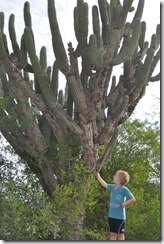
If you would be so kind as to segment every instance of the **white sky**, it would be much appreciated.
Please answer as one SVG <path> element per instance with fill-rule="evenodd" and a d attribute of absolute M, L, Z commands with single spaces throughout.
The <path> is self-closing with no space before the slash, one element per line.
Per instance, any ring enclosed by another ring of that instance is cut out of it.
<path fill-rule="evenodd" d="M 54 57 L 51 41 L 51 36 L 48 18 L 47 11 L 47 0 L 29 0 L 31 9 L 32 21 L 32 26 L 34 33 L 36 46 L 38 47 L 37 53 L 39 56 L 40 49 L 42 46 L 46 46 L 47 50 L 48 65 L 53 65 Z M 57 15 L 62 36 L 66 49 L 67 47 L 67 43 L 71 41 L 76 49 L 76 41 L 74 32 L 73 21 L 73 9 L 76 5 L 77 0 L 56 0 L 56 5 Z M 160 81 L 157 82 L 151 84 L 147 87 L 146 94 L 141 100 L 137 106 L 135 113 L 138 119 L 142 119 L 147 118 L 147 113 L 153 115 L 154 118 L 154 112 L 158 113 L 158 119 L 159 117 L 159 109 L 160 105 L 159 101 L 160 95 Z M 23 9 L 25 0 L 0 0 L 0 12 L 5 12 L 5 33 L 8 34 L 8 22 L 10 14 L 14 13 L 15 17 L 15 26 L 17 37 L 18 44 L 20 43 L 20 39 L 22 35 L 24 28 Z M 146 35 L 146 39 L 150 44 L 151 39 L 151 35 L 156 32 L 156 27 L 160 22 L 160 0 L 145 0 L 145 5 L 142 20 L 146 21 L 147 26 Z M 84 0 L 89 4 L 89 8 L 90 16 L 91 17 L 91 9 L 92 5 L 97 4 L 97 0 Z M 155 74 L 159 73 L 160 66 L 158 65 Z M 133 18 L 134 12 L 129 13 L 129 17 Z M 138 0 L 134 0 L 134 6 L 138 5 Z M 91 28 L 91 19 L 89 21 Z M 65 81 L 61 81 L 62 83 Z"/>

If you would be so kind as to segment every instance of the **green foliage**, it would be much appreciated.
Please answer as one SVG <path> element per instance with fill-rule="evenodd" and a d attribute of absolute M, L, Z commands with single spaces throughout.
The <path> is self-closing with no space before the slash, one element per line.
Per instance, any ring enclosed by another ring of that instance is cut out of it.
<path fill-rule="evenodd" d="M 67 179 L 64 184 L 58 185 L 55 190 L 54 193 L 54 204 L 57 212 L 60 219 L 59 230 L 60 228 L 60 235 L 59 240 L 73 240 L 73 234 L 75 230 L 80 228 L 80 232 L 82 233 L 83 226 L 79 226 L 78 220 L 82 217 L 83 219 L 83 215 L 85 211 L 85 207 L 84 204 L 86 200 L 86 196 L 88 192 L 88 183 L 90 186 L 90 182 L 94 179 L 92 175 L 90 173 L 80 161 L 76 161 L 72 166 L 71 170 L 62 173 L 65 175 L 62 177 L 66 177 Z"/>
<path fill-rule="evenodd" d="M 74 168 L 76 164 L 80 166 L 82 163 L 80 160 L 81 151 L 81 147 L 80 140 L 74 135 L 70 136 L 68 133 L 67 135 L 63 135 L 66 143 L 56 143 L 52 141 L 50 141 L 49 146 L 48 158 L 48 162 L 46 163 L 50 163 L 50 162 L 55 164 L 55 174 L 60 182 L 60 183 L 64 184 L 68 183 L 71 179 L 71 177 L 75 177 L 73 171 L 74 173 Z"/>
<path fill-rule="evenodd" d="M 59 230 L 58 225 L 59 220 L 56 215 L 56 212 L 51 201 L 47 195 L 40 190 L 32 187 L 28 184 L 15 181 L 10 181 L 6 183 L 1 192 L 1 200 L 0 207 L 2 212 L 1 219 L 0 229 L 1 237 L 6 240 L 10 240 L 15 241 L 24 240 L 28 241 L 29 240 L 45 240 L 57 238 L 56 237 Z"/>
<path fill-rule="evenodd" d="M 14 241 L 25 240 L 44 240 L 57 238 L 56 237 L 59 230 L 58 225 L 59 220 L 56 214 L 52 199 L 49 198 L 46 193 L 44 193 L 35 175 L 31 173 L 29 168 L 26 166 L 25 162 L 21 161 L 12 151 L 10 146 L 7 145 L 6 148 L 5 154 L 7 157 L 0 153 L 0 207 L 1 211 L 0 222 L 0 240 L 10 240 Z M 19 167 L 17 167 L 17 163 L 19 163 Z"/>
<path fill-rule="evenodd" d="M 1 239 L 14 241 L 23 240 L 27 241 L 48 240 L 72 240 L 72 236 L 76 226 L 72 225 L 73 221 L 78 220 L 80 214 L 83 210 L 83 201 L 86 197 L 87 191 L 87 185 L 90 180 L 90 173 L 78 159 L 66 170 L 61 172 L 63 182 L 56 187 L 54 191 L 53 198 L 50 198 L 47 194 L 43 192 L 35 175 L 30 173 L 30 169 L 20 162 L 19 163 L 21 169 L 18 173 L 13 171 L 13 176 L 1 174 L 1 183 L 0 193 L 1 197 L 0 208 L 2 212 L 1 218 L 0 231 Z M 14 165 L 8 165 L 8 170 L 14 170 Z M 3 159 L 1 164 L 4 165 Z"/>
<path fill-rule="evenodd" d="M 127 212 L 127 238 L 128 240 L 151 241 L 158 241 L 161 239 L 160 226 L 160 188 L 158 184 L 146 182 L 142 187 L 139 182 L 138 185 L 138 189 L 137 187 L 137 183 L 134 187 L 133 184 L 130 184 L 131 189 L 136 197 L 137 201 L 136 200 L 135 206 L 129 208 Z M 136 181 L 139 181 L 141 177 L 141 172 L 144 172 L 140 170 L 140 174 L 136 177 Z"/>

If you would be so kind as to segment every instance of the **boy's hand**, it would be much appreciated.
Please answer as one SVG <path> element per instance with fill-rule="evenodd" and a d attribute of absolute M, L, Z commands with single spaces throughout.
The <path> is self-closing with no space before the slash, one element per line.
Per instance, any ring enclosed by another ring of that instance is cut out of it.
<path fill-rule="evenodd" d="M 124 208 L 130 204 L 134 203 L 135 202 L 135 198 L 133 197 L 131 198 L 126 201 L 122 203 L 122 207 Z"/>
<path fill-rule="evenodd" d="M 125 208 L 125 203 L 123 202 L 121 206 L 123 207 L 121 208 Z"/>

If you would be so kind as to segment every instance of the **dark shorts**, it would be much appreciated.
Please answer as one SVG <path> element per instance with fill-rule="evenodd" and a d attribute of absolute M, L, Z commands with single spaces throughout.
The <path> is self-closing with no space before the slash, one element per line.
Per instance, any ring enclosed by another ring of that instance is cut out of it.
<path fill-rule="evenodd" d="M 113 233 L 125 233 L 125 220 L 116 219 L 112 218 L 109 217 L 108 219 L 109 227 L 109 231 Z"/>

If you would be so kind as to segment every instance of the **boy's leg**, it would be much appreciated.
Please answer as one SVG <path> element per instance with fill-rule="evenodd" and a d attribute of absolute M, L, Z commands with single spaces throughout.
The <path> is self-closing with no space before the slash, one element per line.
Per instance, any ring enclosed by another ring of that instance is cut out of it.
<path fill-rule="evenodd" d="M 118 233 L 118 240 L 125 240 L 125 237 L 124 233 Z"/>
<path fill-rule="evenodd" d="M 125 231 L 125 220 L 118 220 L 118 227 L 117 225 L 118 229 L 118 239 L 121 240 L 125 240 L 125 233 L 124 235 Z"/>
<path fill-rule="evenodd" d="M 109 225 L 109 229 L 110 235 L 109 236 L 109 240 L 116 240 L 117 236 L 117 235 L 116 231 L 117 233 L 115 226 L 115 219 L 114 218 L 110 218 L 109 216 L 108 221 Z"/>
<path fill-rule="evenodd" d="M 116 240 L 117 234 L 113 232 L 110 232 L 110 235 L 109 240 Z"/>

